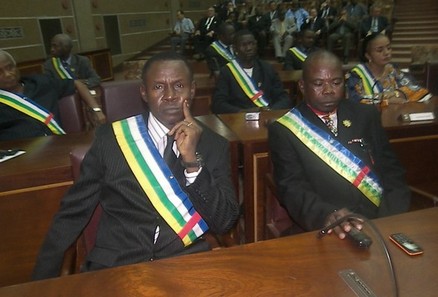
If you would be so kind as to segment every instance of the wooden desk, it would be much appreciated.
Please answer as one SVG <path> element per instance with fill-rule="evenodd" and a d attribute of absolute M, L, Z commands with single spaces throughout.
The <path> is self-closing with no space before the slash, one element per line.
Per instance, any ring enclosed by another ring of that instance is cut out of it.
<path fill-rule="evenodd" d="M 278 118 L 288 111 L 286 110 L 276 110 L 278 111 L 260 112 L 260 121 L 245 121 L 245 113 L 227 114 L 217 115 L 236 135 L 239 138 L 242 152 L 242 157 L 239 163 L 243 165 L 243 196 L 245 236 L 246 242 L 251 242 L 263 239 L 264 229 L 264 201 L 263 197 L 264 187 L 263 179 L 265 174 L 269 171 L 270 166 L 268 153 L 267 134 L 266 124 L 270 121 Z"/>
<path fill-rule="evenodd" d="M 0 288 L 0 297 L 31 296 L 63 296 L 68 297 L 85 296 L 203 296 L 323 296 L 350 297 L 356 295 L 337 274 L 340 270 L 353 269 L 366 284 L 379 296 L 392 296 L 389 285 L 390 278 L 382 250 L 372 232 L 365 227 L 368 234 L 373 237 L 374 244 L 367 250 L 362 250 L 352 246 L 349 241 L 329 236 L 320 240 L 316 238 L 314 232 L 207 252 L 92 272 Z M 391 254 L 398 281 L 400 297 L 423 296 L 436 296 L 438 285 L 436 280 L 438 255 L 438 227 L 436 220 L 438 209 L 433 208 L 377 220 L 375 222 L 384 238 Z M 421 245 L 425 251 L 423 255 L 412 257 L 405 254 L 387 239 L 388 235 L 395 232 L 404 232 Z"/>
<path fill-rule="evenodd" d="M 25 154 L 0 164 L 0 229 L 2 233 L 2 243 L 0 247 L 0 286 L 9 285 L 29 281 L 34 264 L 36 256 L 53 216 L 59 208 L 60 199 L 71 185 L 73 179 L 69 154 L 72 148 L 78 145 L 91 143 L 94 132 L 71 134 L 60 136 L 49 136 L 9 142 L 0 142 L 0 149 L 19 148 L 26 150 Z"/>

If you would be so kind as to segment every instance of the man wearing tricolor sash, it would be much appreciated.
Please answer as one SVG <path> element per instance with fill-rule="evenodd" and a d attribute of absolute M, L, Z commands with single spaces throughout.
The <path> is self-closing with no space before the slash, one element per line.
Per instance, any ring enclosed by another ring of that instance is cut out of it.
<path fill-rule="evenodd" d="M 407 211 L 410 204 L 410 192 L 404 180 L 404 171 L 392 150 L 380 121 L 380 116 L 375 108 L 344 100 L 344 80 L 341 61 L 333 54 L 326 51 L 316 51 L 308 56 L 303 66 L 303 77 L 298 84 L 305 100 L 281 118 L 269 126 L 269 143 L 275 178 L 281 203 L 287 210 L 295 224 L 288 233 L 313 230 L 325 227 L 347 214 L 358 213 L 370 219 Z M 330 231 L 336 233 L 341 239 L 353 228 L 362 228 L 361 224 L 347 223 Z"/>
<path fill-rule="evenodd" d="M 218 26 L 217 32 L 217 36 L 218 40 L 214 41 L 206 50 L 205 54 L 208 67 L 211 72 L 216 79 L 219 75 L 220 69 L 235 58 L 234 52 L 232 48 L 232 44 L 235 32 L 234 26 L 229 23 L 225 22 Z"/>
<path fill-rule="evenodd" d="M 14 58 L 6 51 L 0 50 L 0 140 L 9 140 L 51 135 L 55 134 L 61 135 L 66 133 L 62 127 L 58 106 L 58 102 L 62 97 L 70 95 L 77 91 L 82 99 L 91 108 L 99 108 L 97 103 L 84 84 L 76 80 L 62 80 L 54 79 L 46 75 L 36 75 L 21 77 Z M 105 122 L 105 117 L 102 112 L 96 113 L 96 124 Z"/>
<path fill-rule="evenodd" d="M 77 79 L 82 81 L 89 89 L 99 87 L 101 81 L 100 77 L 93 68 L 90 61 L 87 57 L 71 53 L 73 46 L 73 42 L 70 36 L 66 34 L 56 34 L 51 41 L 51 57 L 44 62 L 44 72 L 53 77 L 59 79 Z"/>
<path fill-rule="evenodd" d="M 285 90 L 281 81 L 278 75 L 270 64 L 257 58 L 257 43 L 252 33 L 247 30 L 242 30 L 236 33 L 233 44 L 233 48 L 237 58 L 221 69 L 212 101 L 212 111 L 217 114 L 226 113 L 232 113 L 248 111 L 256 111 L 264 109 L 285 109 L 292 106 L 292 101 Z"/>
<path fill-rule="evenodd" d="M 39 254 L 33 277 L 39 279 L 58 276 L 64 252 L 76 239 L 89 220 L 97 205 L 101 205 L 102 213 L 97 230 L 95 246 L 87 256 L 82 269 L 86 271 L 135 263 L 209 250 L 211 246 L 204 238 L 205 233 L 210 231 L 216 234 L 224 234 L 232 228 L 239 216 L 239 207 L 230 176 L 230 160 L 228 142 L 192 117 L 189 108 L 195 92 L 195 84 L 189 64 L 183 57 L 173 52 L 154 55 L 144 66 L 142 77 L 143 83 L 139 91 L 149 108 L 149 112 L 102 126 L 97 130 L 95 140 L 82 162 L 81 175 L 63 200 Z"/>
<path fill-rule="evenodd" d="M 298 34 L 296 46 L 292 47 L 287 51 L 284 63 L 283 70 L 302 70 L 302 65 L 304 61 L 310 53 L 318 49 L 315 45 L 315 32 L 309 29 L 302 29 Z"/>

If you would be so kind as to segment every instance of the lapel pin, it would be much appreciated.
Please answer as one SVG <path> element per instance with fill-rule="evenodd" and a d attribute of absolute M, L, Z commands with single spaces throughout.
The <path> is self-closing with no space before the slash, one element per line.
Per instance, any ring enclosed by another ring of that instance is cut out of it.
<path fill-rule="evenodd" d="M 343 120 L 343 122 L 342 122 L 344 126 L 348 128 L 349 127 L 350 127 L 352 123 L 351 122 L 351 121 L 347 119 L 348 120 Z"/>

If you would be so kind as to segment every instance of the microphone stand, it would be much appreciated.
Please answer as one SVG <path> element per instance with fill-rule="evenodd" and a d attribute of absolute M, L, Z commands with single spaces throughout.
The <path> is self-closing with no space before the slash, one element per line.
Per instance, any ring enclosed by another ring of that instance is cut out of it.
<path fill-rule="evenodd" d="M 344 222 L 354 220 L 362 222 L 367 223 L 377 237 L 379 243 L 383 249 L 388 265 L 390 273 L 392 280 L 392 289 L 395 297 L 399 297 L 399 292 L 397 280 L 395 271 L 393 265 L 392 259 L 390 255 L 389 251 L 381 234 L 376 225 L 370 220 L 369 220 L 364 216 L 356 213 L 352 213 L 344 216 L 337 220 L 333 223 L 327 226 L 320 230 L 317 234 L 317 238 L 320 239 L 329 233 L 328 231 L 338 226 Z"/>

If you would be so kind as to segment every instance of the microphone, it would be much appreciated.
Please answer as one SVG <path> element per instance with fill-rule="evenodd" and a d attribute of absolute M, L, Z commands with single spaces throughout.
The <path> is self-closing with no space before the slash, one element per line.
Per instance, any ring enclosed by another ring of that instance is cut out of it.
<path fill-rule="evenodd" d="M 389 253 L 389 251 L 381 234 L 376 225 L 370 220 L 364 216 L 356 213 L 351 213 L 340 218 L 333 223 L 325 227 L 318 232 L 316 236 L 320 239 L 329 233 L 328 231 L 338 226 L 346 221 L 358 221 L 362 223 L 367 224 L 376 236 L 378 242 L 382 248 L 384 252 L 386 260 L 387 260 L 388 266 L 392 281 L 392 290 L 395 297 L 399 297 L 399 292 L 397 280 L 395 271 L 393 265 L 392 259 Z"/>

